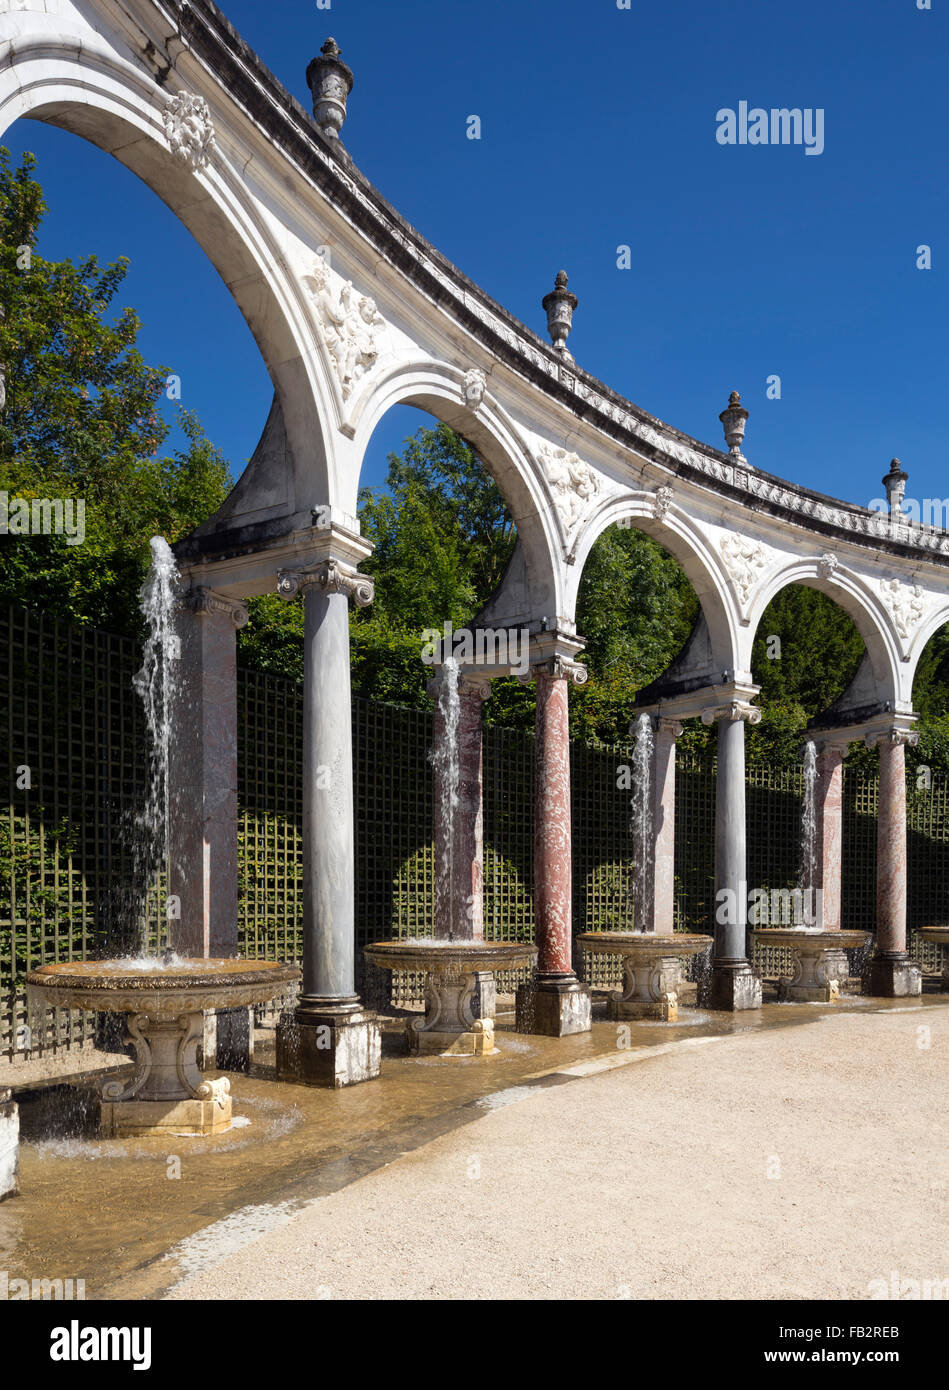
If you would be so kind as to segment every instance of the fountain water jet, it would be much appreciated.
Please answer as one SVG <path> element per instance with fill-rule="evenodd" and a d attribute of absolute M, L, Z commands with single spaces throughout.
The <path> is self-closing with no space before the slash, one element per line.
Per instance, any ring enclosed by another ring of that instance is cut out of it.
<path fill-rule="evenodd" d="M 823 930 L 818 849 L 819 817 L 817 806 L 817 756 L 815 743 L 809 740 L 804 747 L 802 779 L 803 798 L 802 811 L 800 888 L 803 900 L 813 903 L 813 925 L 773 926 L 753 929 L 754 940 L 762 944 L 790 948 L 794 956 L 794 974 L 778 980 L 778 998 L 786 1002 L 837 1002 L 841 983 L 849 977 L 849 966 L 846 949 L 860 949 L 869 941 L 869 934 L 863 931 Z"/>
<path fill-rule="evenodd" d="M 681 982 L 681 959 L 709 951 L 713 939 L 703 934 L 656 933 L 653 912 L 655 865 L 653 766 L 655 745 L 652 718 L 642 713 L 637 722 L 632 763 L 633 785 L 631 832 L 636 876 L 633 893 L 635 931 L 598 931 L 582 933 L 578 939 L 586 953 L 620 956 L 623 970 L 623 989 L 610 995 L 607 1006 L 608 1017 L 618 1020 L 652 1018 L 674 1023 L 678 1017 L 678 993 Z"/>
<path fill-rule="evenodd" d="M 366 947 L 366 956 L 381 969 L 425 972 L 425 1016 L 409 1019 L 405 1027 L 409 1051 L 449 1056 L 470 1055 L 486 1056 L 495 1053 L 494 1020 L 482 1006 L 486 996 L 493 998 L 493 985 L 487 990 L 485 977 L 498 969 L 514 969 L 535 962 L 536 948 L 531 944 L 512 942 L 490 943 L 474 938 L 469 899 L 456 869 L 459 792 L 460 669 L 457 660 L 449 655 L 443 662 L 437 695 L 441 729 L 431 753 L 438 811 L 435 916 L 435 938 L 378 942 Z"/>
<path fill-rule="evenodd" d="M 300 977 L 297 968 L 276 963 L 228 959 L 180 959 L 167 951 L 163 957 L 49 964 L 26 974 L 30 1008 L 64 1007 L 127 1014 L 129 1039 L 136 1051 L 133 1075 L 107 1078 L 100 1086 L 100 1128 L 105 1137 L 163 1133 L 211 1135 L 231 1126 L 230 1084 L 227 1078 L 204 1080 L 197 1065 L 197 1048 L 203 1034 L 203 1010 L 247 1006 L 273 998 Z M 147 893 L 147 879 L 155 872 L 168 884 L 169 819 L 173 813 L 168 778 L 168 752 L 171 739 L 178 645 L 174 630 L 178 580 L 172 552 L 162 537 L 151 541 L 152 566 L 142 590 L 142 607 L 148 626 L 143 666 L 134 683 L 144 702 L 150 741 L 150 786 L 138 823 L 135 861 L 136 887 Z"/>

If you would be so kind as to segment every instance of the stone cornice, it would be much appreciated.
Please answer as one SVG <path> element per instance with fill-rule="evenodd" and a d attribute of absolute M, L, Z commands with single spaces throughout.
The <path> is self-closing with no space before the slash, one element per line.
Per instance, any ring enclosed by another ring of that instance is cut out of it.
<path fill-rule="evenodd" d="M 358 170 L 338 141 L 325 141 L 311 116 L 280 84 L 210 0 L 164 0 L 144 6 L 140 0 L 136 8 L 165 13 L 178 38 L 273 145 L 277 147 L 386 262 L 482 344 L 493 359 L 504 363 L 579 419 L 672 474 L 791 525 L 917 561 L 949 562 L 949 533 L 891 525 L 886 518 L 741 465 L 739 461 L 687 435 L 640 409 L 563 357 L 489 297 L 413 229 Z"/>

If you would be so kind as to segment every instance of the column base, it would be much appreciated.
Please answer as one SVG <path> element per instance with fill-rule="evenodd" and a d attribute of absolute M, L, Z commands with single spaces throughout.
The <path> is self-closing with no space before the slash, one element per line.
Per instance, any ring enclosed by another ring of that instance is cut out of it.
<path fill-rule="evenodd" d="M 209 1010 L 204 1013 L 204 1026 L 199 1066 L 203 1069 L 211 1069 L 241 1072 L 249 1072 L 254 1057 L 254 1011 L 252 1006 L 232 1009 Z"/>
<path fill-rule="evenodd" d="M 346 1000 L 303 1000 L 293 1015 L 281 1021 L 276 1031 L 277 1075 L 281 1080 L 336 1089 L 379 1077 L 381 1067 L 381 1027 L 376 1016 L 364 1011 L 357 997 Z"/>
<path fill-rule="evenodd" d="M 560 1037 L 591 1031 L 592 1025 L 592 993 L 589 986 L 582 983 L 572 974 L 568 976 L 539 976 L 534 980 L 519 987 L 516 996 L 516 1028 L 518 1032 L 545 1036 Z"/>
<path fill-rule="evenodd" d="M 712 965 L 710 979 L 704 1005 L 711 1010 L 738 1011 L 759 1009 L 762 1005 L 762 985 L 761 978 L 746 959 L 714 961 Z"/>
<path fill-rule="evenodd" d="M 122 1101 L 100 1101 L 100 1132 L 103 1138 L 119 1138 L 158 1135 L 179 1135 L 206 1136 L 221 1133 L 230 1127 L 232 1120 L 232 1100 L 227 1078 L 207 1083 L 213 1092 L 206 1097 L 175 1100 L 140 1100 L 133 1098 Z"/>
<path fill-rule="evenodd" d="M 922 994 L 922 972 L 920 966 L 910 958 L 906 952 L 878 952 L 871 958 L 869 969 L 862 982 L 862 993 L 871 996 L 885 998 L 916 997 Z"/>
<path fill-rule="evenodd" d="M 19 1120 L 17 1104 L 12 1100 L 12 1093 L 8 1090 L 0 1090 L 0 1202 L 19 1193 Z"/>

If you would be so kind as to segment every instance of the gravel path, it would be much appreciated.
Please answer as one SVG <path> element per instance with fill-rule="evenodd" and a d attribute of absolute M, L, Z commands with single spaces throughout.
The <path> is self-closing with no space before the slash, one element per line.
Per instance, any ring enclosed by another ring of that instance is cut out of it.
<path fill-rule="evenodd" d="M 206 1239 L 206 1267 L 178 1286 L 172 1297 L 207 1299 L 697 1298 L 868 1298 L 879 1279 L 949 1279 L 949 1164 L 945 1143 L 949 1046 L 949 1005 L 872 1014 L 844 1013 L 803 1026 L 744 1034 L 676 1050 L 556 1087 L 527 1090 L 465 1126 L 256 1234 L 250 1212 L 244 1249 Z"/>

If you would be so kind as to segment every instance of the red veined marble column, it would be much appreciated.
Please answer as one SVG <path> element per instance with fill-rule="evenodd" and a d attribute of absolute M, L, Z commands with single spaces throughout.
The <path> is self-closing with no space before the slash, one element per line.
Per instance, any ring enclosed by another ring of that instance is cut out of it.
<path fill-rule="evenodd" d="M 827 743 L 820 746 L 817 757 L 819 834 L 818 882 L 815 886 L 821 890 L 821 904 L 818 925 L 824 930 L 839 930 L 841 925 L 842 825 L 842 765 L 849 744 L 844 743 Z"/>
<path fill-rule="evenodd" d="M 591 1029 L 591 990 L 578 981 L 572 966 L 572 862 L 568 680 L 585 680 L 585 668 L 557 656 L 544 665 L 533 668 L 536 684 L 536 733 L 534 755 L 534 862 L 533 869 L 535 924 L 538 955 L 536 980 L 517 991 L 518 1030 L 559 1037 Z"/>
<path fill-rule="evenodd" d="M 902 997 L 921 994 L 921 972 L 919 966 L 911 961 L 906 951 L 906 819 L 905 744 L 918 737 L 909 730 L 893 727 L 867 741 L 878 743 L 880 755 L 877 846 L 877 926 L 876 947 L 865 986 L 869 994 L 886 997 Z"/>

